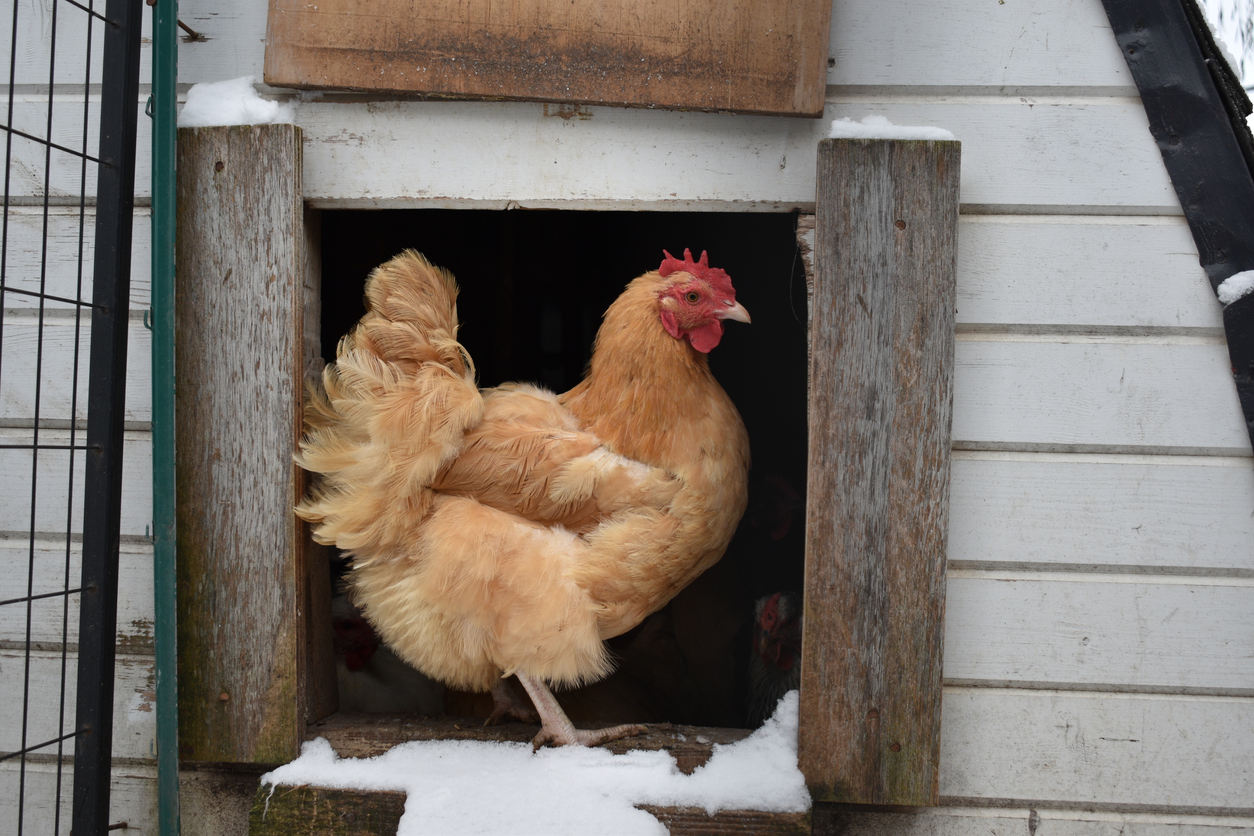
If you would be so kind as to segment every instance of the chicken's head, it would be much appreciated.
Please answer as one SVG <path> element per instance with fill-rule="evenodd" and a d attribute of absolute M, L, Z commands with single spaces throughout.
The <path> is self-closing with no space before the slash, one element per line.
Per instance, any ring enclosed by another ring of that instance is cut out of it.
<path fill-rule="evenodd" d="M 801 604 L 799 596 L 794 593 L 779 592 L 756 601 L 756 615 L 753 637 L 754 650 L 768 667 L 788 670 L 793 667 L 800 652 L 801 632 Z"/>
<path fill-rule="evenodd" d="M 723 332 L 722 320 L 731 319 L 746 323 L 750 322 L 750 315 L 735 299 L 735 290 L 725 270 L 709 267 L 708 253 L 703 251 L 699 261 L 694 262 L 690 250 L 685 249 L 683 261 L 664 251 L 665 258 L 658 270 L 660 277 L 674 279 L 659 292 L 659 317 L 664 328 L 675 339 L 686 338 L 697 351 L 708 354 L 719 342 Z"/>

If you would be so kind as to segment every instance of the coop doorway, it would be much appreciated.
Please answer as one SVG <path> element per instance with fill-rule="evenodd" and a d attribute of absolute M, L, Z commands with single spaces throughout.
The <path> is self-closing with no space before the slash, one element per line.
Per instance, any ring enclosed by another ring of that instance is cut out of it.
<path fill-rule="evenodd" d="M 752 325 L 733 324 L 710 358 L 711 368 L 740 411 L 749 432 L 753 457 L 749 508 L 725 557 L 660 611 L 628 633 L 609 641 L 618 669 L 604 681 L 557 695 L 575 723 L 637 722 L 742 728 L 749 726 L 751 632 L 755 600 L 779 592 L 799 593 L 803 586 L 807 441 L 807 350 L 805 277 L 797 243 L 797 215 L 790 213 L 659 212 L 416 209 L 375 211 L 323 210 L 319 214 L 321 357 L 332 362 L 338 341 L 364 313 L 363 288 L 371 269 L 409 248 L 453 272 L 459 283 L 460 340 L 476 364 L 480 387 L 515 381 L 536 383 L 560 393 L 581 380 L 602 314 L 631 279 L 658 266 L 664 252 L 708 251 L 711 264 L 729 271 L 741 301 L 754 317 Z M 330 557 L 332 607 L 320 615 L 332 623 L 340 714 L 415 714 L 486 718 L 492 707 L 490 696 L 448 691 L 417 676 L 384 648 L 372 647 L 368 628 L 353 613 L 342 588 L 346 560 L 335 552 Z"/>

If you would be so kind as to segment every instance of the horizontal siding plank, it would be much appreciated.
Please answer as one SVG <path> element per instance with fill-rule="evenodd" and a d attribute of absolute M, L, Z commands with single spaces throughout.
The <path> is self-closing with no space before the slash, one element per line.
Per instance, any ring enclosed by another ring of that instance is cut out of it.
<path fill-rule="evenodd" d="M 829 56 L 834 60 L 827 73 L 828 85 L 967 86 L 1134 87 L 1098 0 L 1046 0 L 1028 5 L 1009 3 L 991 9 L 980 0 L 966 0 L 940 5 L 922 0 L 904 0 L 890 16 L 871 0 L 833 3 Z M 227 7 L 187 1 L 180 8 L 180 18 L 205 39 L 191 40 L 179 34 L 179 78 L 188 84 L 249 75 L 262 77 L 267 18 L 265 4 L 232 4 Z M 20 5 L 15 83 L 47 85 L 49 78 L 48 47 L 52 30 L 49 10 L 41 4 Z M 85 16 L 70 7 L 59 8 L 56 31 L 57 52 L 61 55 L 84 55 L 87 35 Z M 80 62 L 60 62 L 55 73 L 56 84 L 80 84 L 85 80 Z M 144 18 L 140 84 L 150 83 L 150 19 Z M 92 80 L 99 81 L 102 28 L 94 25 Z M 0 54 L 10 54 L 10 26 L 0 31 Z M 963 61 L 945 60 L 957 51 L 963 55 Z"/>
<path fill-rule="evenodd" d="M 1164 568 L 1204 574 L 1214 570 L 1254 573 L 1254 463 L 1249 459 L 1206 459 L 1153 457 L 983 453 L 958 451 L 954 454 L 948 556 L 952 564 L 1030 564 Z"/>
<path fill-rule="evenodd" d="M 1019 809 L 967 807 L 918 808 L 912 811 L 895 810 L 891 812 L 843 811 L 818 807 L 813 814 L 815 836 L 970 836 L 1018 836 L 1040 834 L 1044 836 L 1237 836 L 1254 831 L 1254 819 L 1246 817 L 1230 817 L 1135 813 L 1110 813 L 1042 808 L 1038 810 L 1025 805 Z"/>
<path fill-rule="evenodd" d="M 104 26 L 101 21 L 70 5 L 39 0 L 15 0 L 16 9 L 6 12 L 6 26 L 0 28 L 0 54 L 10 57 L 16 35 L 16 53 L 13 57 L 14 64 L 13 83 L 19 85 L 83 85 L 87 80 L 99 85 L 103 66 Z M 143 51 L 148 54 L 151 47 L 151 20 L 145 15 L 142 25 Z M 150 59 L 147 54 L 141 63 L 143 79 L 146 83 L 150 78 Z M 90 68 L 85 61 L 90 40 L 91 60 Z"/>
<path fill-rule="evenodd" d="M 1041 87 L 1134 87 L 1099 1 L 1051 0 L 1030 4 L 1003 3 L 994 10 L 980 0 L 965 0 L 941 5 L 921 0 L 904 0 L 888 15 L 872 0 L 833 3 L 827 85 Z M 250 75 L 261 78 L 267 20 L 265 4 L 212 5 L 186 1 L 180 8 L 180 18 L 205 39 L 192 41 L 180 35 L 179 54 L 180 80 L 192 83 Z M 51 20 L 46 7 L 20 5 L 16 84 L 48 84 Z M 71 8 L 60 8 L 56 30 L 57 52 L 62 55 L 84 55 L 87 33 L 84 16 Z M 55 83 L 80 84 L 85 80 L 80 62 L 61 62 L 56 66 Z M 144 18 L 140 84 L 150 83 L 150 20 Z M 92 79 L 99 81 L 102 29 L 94 27 Z M 10 54 L 10 26 L 0 30 L 0 54 Z M 963 61 L 945 60 L 957 51 L 963 55 Z"/>
<path fill-rule="evenodd" d="M 1098 99 L 1077 103 L 1011 98 L 927 99 L 913 96 L 887 102 L 853 97 L 829 101 L 824 119 L 810 120 L 598 108 L 569 109 L 524 103 L 391 102 L 302 104 L 296 117 L 305 132 L 305 198 L 323 206 L 356 199 L 374 205 L 447 205 L 456 201 L 527 205 L 558 201 L 651 203 L 718 202 L 749 210 L 813 206 L 817 145 L 832 118 L 884 115 L 897 124 L 936 125 L 952 130 L 963 145 L 961 200 L 966 204 L 1038 205 L 1056 211 L 1069 207 L 1102 206 L 1124 210 L 1150 206 L 1153 213 L 1180 213 L 1179 205 L 1138 99 Z"/>
<path fill-rule="evenodd" d="M 1027 4 L 1016 3 L 990 4 L 984 0 L 951 0 L 945 3 L 911 0 L 894 3 L 891 14 L 876 0 L 840 0 L 833 5 L 829 52 L 834 62 L 828 69 L 828 85 L 1043 87 L 1135 87 L 1099 0 L 1043 0 Z"/>
<path fill-rule="evenodd" d="M 49 540 L 36 540 L 34 544 L 34 575 L 31 579 L 31 550 L 28 539 L 15 537 L 0 538 L 0 600 L 43 594 L 80 586 L 81 542 L 59 543 Z M 128 541 L 120 544 L 117 625 L 117 643 L 122 652 L 151 653 L 153 640 L 152 549 L 150 545 Z M 79 594 L 68 596 L 51 597 L 30 602 L 30 641 L 37 643 L 61 643 L 66 636 L 71 644 L 78 641 Z M 27 638 L 27 606 L 18 604 L 0 607 L 0 642 L 25 642 Z M 63 631 L 63 616 L 67 625 Z"/>
<path fill-rule="evenodd" d="M 89 310 L 78 321 L 64 310 L 45 315 L 41 326 L 38 310 L 28 309 L 5 312 L 2 345 L 5 372 L 0 378 L 0 417 L 9 423 L 23 419 L 30 420 L 36 413 L 36 394 L 40 419 L 69 422 L 72 412 L 81 421 L 87 418 L 91 319 Z M 131 424 L 149 422 L 151 418 L 151 334 L 138 316 L 129 318 L 126 366 L 126 395 L 123 420 Z"/>
<path fill-rule="evenodd" d="M 1232 379 L 1228 353 L 1224 344 L 1088 341 L 1082 339 L 1032 340 L 974 339 L 961 334 L 956 345 L 955 399 L 953 437 L 956 445 L 981 443 L 1127 445 L 1199 448 L 1249 455 L 1250 444 Z"/>
<path fill-rule="evenodd" d="M 15 650 L 0 650 L 0 696 L 11 720 L 0 725 L 0 752 L 12 752 L 21 749 L 23 694 L 29 693 L 25 741 L 28 746 L 51 740 L 74 729 L 77 664 L 73 653 L 66 659 L 65 690 L 65 720 L 60 723 L 62 658 L 59 652 L 31 651 L 28 669 L 24 652 Z M 118 655 L 115 671 L 115 681 L 112 754 L 114 758 L 154 758 L 155 718 L 154 663 L 150 657 Z M 64 755 L 73 754 L 73 739 L 65 741 Z M 54 746 L 38 752 L 42 755 L 56 755 Z"/>
<path fill-rule="evenodd" d="M 965 215 L 959 225 L 957 323 L 965 324 L 1151 327 L 1223 329 L 1221 310 L 1203 270 L 1188 226 L 1184 218 L 1133 218 L 1078 216 L 993 216 Z"/>
<path fill-rule="evenodd" d="M 32 529 L 32 492 L 35 497 L 33 527 L 36 532 L 63 532 L 68 528 L 77 535 L 82 529 L 83 451 L 77 451 L 74 460 L 72 504 L 70 502 L 69 455 L 66 451 L 42 450 L 33 462 L 31 451 L 0 449 L 0 470 L 5 476 L 0 482 L 0 532 L 26 532 Z M 152 493 L 152 449 L 150 432 L 127 432 L 124 437 L 124 460 L 122 488 L 121 536 L 136 537 L 146 535 L 151 525 Z M 30 443 L 31 430 L 26 429 L 0 428 L 0 444 Z M 40 430 L 40 442 L 48 444 L 69 444 L 69 430 Z M 80 431 L 77 443 L 82 443 L 83 435 Z"/>
<path fill-rule="evenodd" d="M 45 221 L 43 206 L 11 206 L 8 211 L 7 241 L 4 266 L 6 287 L 34 293 L 41 292 L 58 297 L 91 301 L 94 251 L 95 209 L 89 205 L 81 215 L 78 207 L 50 206 Z M 132 245 L 130 306 L 133 311 L 147 308 L 150 292 L 151 254 L 151 211 L 146 207 L 135 208 Z M 39 299 L 19 293 L 4 293 L 2 307 L 6 309 L 39 308 Z M 60 302 L 45 301 L 48 309 L 64 309 L 70 306 Z M 79 290 L 79 268 L 82 264 L 81 296 Z M 82 256 L 80 262 L 80 223 L 82 232 Z"/>
<path fill-rule="evenodd" d="M 73 791 L 73 763 L 67 763 L 61 767 L 59 805 L 57 791 L 58 779 L 56 763 L 27 762 L 23 776 L 18 760 L 0 761 L 0 833 L 18 834 L 19 805 L 23 806 L 21 832 L 30 836 L 51 836 L 55 833 L 66 834 L 70 832 Z M 148 765 L 113 765 L 111 772 L 109 824 L 126 823 L 126 829 L 115 831 L 132 836 L 156 836 L 158 829 L 156 768 Z M 181 832 L 193 836 L 204 832 L 185 820 Z M 235 832 L 219 832 L 213 836 L 244 836 L 246 829 Z M 24 781 L 24 798 L 20 791 Z"/>
<path fill-rule="evenodd" d="M 1221 309 L 1201 266 L 1188 224 L 1183 217 L 1063 215 L 996 215 L 964 214 L 959 219 L 958 270 L 956 322 L 959 328 L 1015 331 L 1040 330 L 1059 325 L 1072 332 L 1152 333 L 1152 329 L 1203 329 L 1216 334 L 1223 327 Z M 811 249 L 814 245 L 813 215 L 810 229 L 802 233 Z"/>
<path fill-rule="evenodd" d="M 1024 799 L 1073 804 L 1115 804 L 1243 810 L 1246 816 L 1254 812 L 1254 699 L 1214 697 L 1167 697 L 948 687 L 943 702 L 940 795 L 961 798 Z"/>
<path fill-rule="evenodd" d="M 44 198 L 45 182 L 49 184 L 48 197 L 57 202 L 77 202 L 85 196 L 88 201 L 94 201 L 96 194 L 96 164 L 89 161 L 84 172 L 82 157 L 46 146 L 13 133 L 9 173 L 10 178 L 9 193 L 12 198 Z M 89 101 L 86 134 L 88 142 L 84 145 L 84 106 L 81 90 L 58 88 L 50 107 L 47 93 L 17 93 L 12 98 L 12 127 L 38 138 L 43 138 L 78 153 L 97 154 L 96 141 L 100 128 L 100 97 L 94 93 Z M 142 116 L 138 122 L 135 168 L 135 194 L 140 197 L 151 195 L 151 119 Z M 9 109 L 10 98 L 0 95 L 0 108 Z M 142 93 L 138 104 L 142 114 L 148 94 Z M 50 109 L 52 121 L 51 132 L 48 125 Z"/>
<path fill-rule="evenodd" d="M 219 81 L 249 75 L 262 78 L 268 3 L 210 3 L 186 0 L 180 6 L 178 18 L 203 37 L 192 41 L 184 31 L 179 32 L 178 57 L 179 79 L 184 84 Z M 92 58 L 90 77 L 84 72 L 87 41 L 86 15 L 68 5 L 56 4 L 58 11 L 55 33 L 57 59 L 53 83 L 73 87 L 90 80 L 93 85 L 100 84 L 103 52 L 103 29 L 98 20 L 92 27 Z M 48 85 L 50 76 L 49 58 L 53 32 L 50 2 L 20 0 L 17 18 L 18 42 L 14 80 L 17 85 Z M 139 80 L 142 91 L 151 81 L 151 15 L 142 17 Z M 12 42 L 12 18 L 6 17 L 6 25 L 0 28 L 0 55 L 9 56 Z"/>
<path fill-rule="evenodd" d="M 1005 579 L 981 573 L 950 570 L 947 596 L 944 665 L 946 679 L 1133 685 L 1142 688 L 1198 688 L 1254 690 L 1254 582 L 1235 585 L 1135 582 L 1104 576 L 1057 575 L 1050 578 Z"/>

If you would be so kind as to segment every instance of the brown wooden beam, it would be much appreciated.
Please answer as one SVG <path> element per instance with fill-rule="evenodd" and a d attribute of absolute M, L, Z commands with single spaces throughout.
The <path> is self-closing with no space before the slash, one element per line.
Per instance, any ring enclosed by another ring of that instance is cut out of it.
<path fill-rule="evenodd" d="M 396 833 L 407 796 L 400 792 L 343 790 L 301 786 L 262 786 L 258 788 L 249 817 L 249 836 L 373 836 Z M 811 831 L 809 813 L 775 813 L 756 811 L 720 811 L 712 816 L 699 808 L 687 808 L 644 806 L 643 809 L 661 821 L 673 836 L 807 836 Z M 525 821 L 518 821 L 518 832 L 530 832 Z"/>
<path fill-rule="evenodd" d="M 805 612 L 799 753 L 800 765 L 815 800 L 888 805 L 929 805 L 937 803 L 941 705 L 941 672 L 953 385 L 955 284 L 960 148 L 957 142 L 840 139 L 819 143 L 813 302 Z"/>

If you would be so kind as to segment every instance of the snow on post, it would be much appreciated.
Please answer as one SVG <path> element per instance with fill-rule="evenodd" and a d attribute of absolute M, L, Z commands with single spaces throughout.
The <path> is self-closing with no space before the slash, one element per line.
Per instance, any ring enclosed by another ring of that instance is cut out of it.
<path fill-rule="evenodd" d="M 249 76 L 219 82 L 195 84 L 188 91 L 186 101 L 177 119 L 178 128 L 289 123 L 294 122 L 295 110 L 293 105 L 262 99 L 253 87 L 254 77 Z"/>
<path fill-rule="evenodd" d="M 913 140 L 937 140 L 952 141 L 957 138 L 949 131 L 938 127 L 894 125 L 884 116 L 870 115 L 865 117 L 858 123 L 849 118 L 836 119 L 832 122 L 829 134 L 829 138 L 857 138 Z"/>

